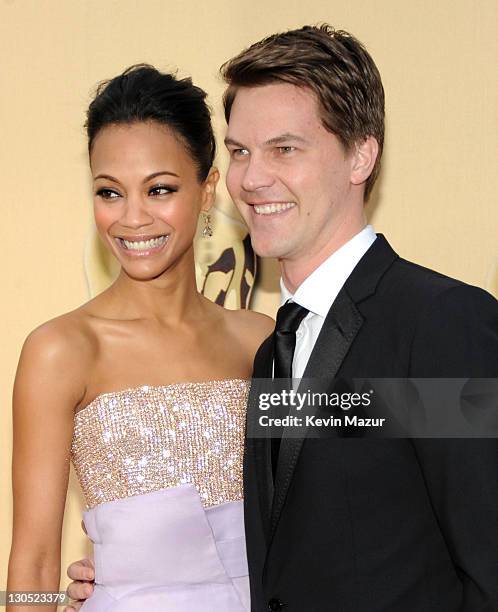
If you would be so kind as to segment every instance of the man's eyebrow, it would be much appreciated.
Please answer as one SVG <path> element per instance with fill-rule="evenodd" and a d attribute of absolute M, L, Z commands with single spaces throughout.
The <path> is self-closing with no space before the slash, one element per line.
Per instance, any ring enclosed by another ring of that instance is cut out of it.
<path fill-rule="evenodd" d="M 268 140 L 263 143 L 267 146 L 278 145 L 287 142 L 299 142 L 305 144 L 309 144 L 309 141 L 298 135 L 290 133 L 285 133 L 278 136 L 272 138 Z M 225 146 L 233 146 L 243 148 L 246 146 L 232 138 L 228 137 L 224 140 Z"/>
<path fill-rule="evenodd" d="M 224 139 L 224 143 L 226 146 L 230 146 L 229 145 L 241 148 L 244 148 L 244 145 L 243 145 L 239 142 L 231 138 L 227 137 Z"/>
<path fill-rule="evenodd" d="M 308 141 L 302 137 L 291 133 L 284 133 L 284 134 L 274 137 L 266 141 L 264 145 L 278 145 L 288 141 L 299 142 L 304 144 L 308 144 Z"/>

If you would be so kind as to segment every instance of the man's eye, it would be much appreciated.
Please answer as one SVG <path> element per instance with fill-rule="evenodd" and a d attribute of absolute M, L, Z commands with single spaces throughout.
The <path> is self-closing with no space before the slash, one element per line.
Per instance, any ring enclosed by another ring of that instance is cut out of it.
<path fill-rule="evenodd" d="M 98 196 L 105 200 L 109 200 L 118 198 L 120 195 L 119 193 L 115 191 L 110 189 L 102 188 L 97 191 L 96 194 Z"/>
<path fill-rule="evenodd" d="M 295 147 L 288 145 L 290 146 L 282 146 L 278 147 L 278 151 L 281 153 L 285 154 L 293 152 L 295 149 Z"/>
<path fill-rule="evenodd" d="M 149 190 L 149 195 L 152 196 L 163 196 L 177 191 L 177 188 L 175 187 L 163 185 L 159 185 L 154 187 Z"/>
<path fill-rule="evenodd" d="M 243 148 L 240 148 L 236 149 L 232 149 L 231 153 L 232 157 L 243 157 L 248 155 L 249 153 L 249 151 L 247 149 Z"/>

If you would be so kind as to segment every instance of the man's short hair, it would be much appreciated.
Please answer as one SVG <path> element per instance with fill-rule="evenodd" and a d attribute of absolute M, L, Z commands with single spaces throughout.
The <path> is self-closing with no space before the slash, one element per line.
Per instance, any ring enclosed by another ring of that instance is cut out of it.
<path fill-rule="evenodd" d="M 379 146 L 379 153 L 373 170 L 365 185 L 365 201 L 369 196 L 379 172 L 384 138 L 384 90 L 379 72 L 373 60 L 362 44 L 350 34 L 341 30 L 336 30 L 327 23 L 320 26 L 305 26 L 301 28 L 270 36 L 254 44 L 226 63 L 219 69 L 228 86 L 223 97 L 225 116 L 228 123 L 231 110 L 238 88 L 260 86 L 278 82 L 288 83 L 309 89 L 317 98 L 324 127 L 337 136 L 347 152 L 357 143 L 363 141 L 369 136 L 375 137 Z"/>

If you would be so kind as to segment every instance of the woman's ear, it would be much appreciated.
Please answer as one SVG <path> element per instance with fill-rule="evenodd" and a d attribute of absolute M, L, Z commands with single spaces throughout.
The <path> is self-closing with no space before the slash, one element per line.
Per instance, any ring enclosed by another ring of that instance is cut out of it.
<path fill-rule="evenodd" d="M 206 212 L 212 207 L 215 201 L 216 193 L 216 187 L 220 177 L 219 171 L 216 167 L 212 167 L 209 172 L 203 184 L 203 192 L 202 199 L 201 210 Z"/>
<path fill-rule="evenodd" d="M 368 136 L 364 141 L 356 143 L 355 146 L 352 157 L 351 178 L 351 183 L 355 185 L 359 185 L 363 183 L 367 180 L 371 173 L 375 164 L 379 151 L 379 147 L 376 139 L 372 136 Z"/>

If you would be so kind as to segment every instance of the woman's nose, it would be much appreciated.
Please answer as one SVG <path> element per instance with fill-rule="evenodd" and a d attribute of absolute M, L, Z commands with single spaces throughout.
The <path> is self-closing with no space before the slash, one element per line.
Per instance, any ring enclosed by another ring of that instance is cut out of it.
<path fill-rule="evenodd" d="M 120 220 L 121 224 L 125 226 L 134 228 L 149 224 L 153 222 L 154 218 L 148 209 L 146 204 L 141 197 L 137 195 L 135 196 L 127 196 L 125 203 L 122 216 Z"/>

